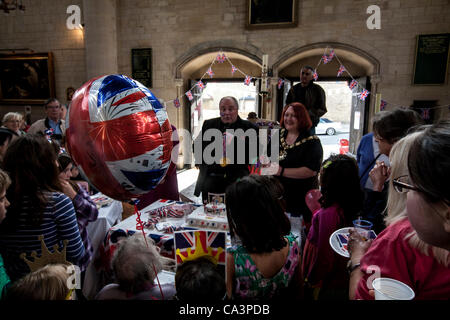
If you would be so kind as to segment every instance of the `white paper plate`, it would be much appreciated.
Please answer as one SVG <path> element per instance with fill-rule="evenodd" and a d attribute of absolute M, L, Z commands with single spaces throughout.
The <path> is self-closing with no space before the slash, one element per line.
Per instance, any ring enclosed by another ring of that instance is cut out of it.
<path fill-rule="evenodd" d="M 338 229 L 330 236 L 329 241 L 330 245 L 335 252 L 344 257 L 348 258 L 350 257 L 349 253 L 345 248 L 341 247 L 338 238 L 337 234 L 349 234 L 350 226 L 346 228 Z"/>

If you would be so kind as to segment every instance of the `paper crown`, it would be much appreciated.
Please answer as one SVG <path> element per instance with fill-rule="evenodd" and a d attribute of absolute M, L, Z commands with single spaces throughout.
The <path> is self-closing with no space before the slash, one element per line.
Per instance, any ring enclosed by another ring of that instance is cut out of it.
<path fill-rule="evenodd" d="M 58 251 L 58 245 L 55 244 L 53 247 L 54 253 L 50 252 L 45 244 L 43 235 L 37 236 L 41 243 L 41 256 L 37 258 L 37 251 L 31 251 L 31 257 L 35 260 L 31 261 L 26 258 L 26 253 L 21 253 L 20 256 L 28 266 L 32 272 L 36 271 L 41 268 L 49 264 L 68 264 L 66 257 L 66 251 L 68 240 L 63 240 L 63 249 L 60 251 Z"/>
<path fill-rule="evenodd" d="M 192 252 L 192 248 L 189 248 L 185 251 L 187 252 L 187 256 L 183 255 L 180 251 L 180 249 L 176 249 L 176 255 L 181 259 L 183 263 L 187 261 L 191 261 L 201 257 L 205 257 L 209 259 L 215 264 L 217 265 L 220 256 L 224 249 L 220 247 L 217 250 L 216 254 L 213 254 L 212 249 L 211 247 L 205 248 L 204 248 L 202 243 L 200 239 L 200 233 L 197 231 L 194 232 L 196 240 L 195 243 L 196 243 L 196 247 L 194 252 Z"/>

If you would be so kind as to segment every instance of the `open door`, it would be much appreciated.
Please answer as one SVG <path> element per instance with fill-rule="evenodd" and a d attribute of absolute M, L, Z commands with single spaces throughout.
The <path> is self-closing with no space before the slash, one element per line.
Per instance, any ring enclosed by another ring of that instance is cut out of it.
<path fill-rule="evenodd" d="M 350 127 L 350 131 L 349 152 L 356 155 L 357 148 L 360 141 L 365 131 L 366 121 L 370 104 L 370 95 L 363 101 L 359 99 L 358 94 L 362 91 L 361 87 L 356 87 L 352 89 L 352 101 L 351 110 Z M 363 77 L 355 79 L 359 84 L 361 86 L 366 89 L 370 91 L 370 83 L 368 77 Z"/>

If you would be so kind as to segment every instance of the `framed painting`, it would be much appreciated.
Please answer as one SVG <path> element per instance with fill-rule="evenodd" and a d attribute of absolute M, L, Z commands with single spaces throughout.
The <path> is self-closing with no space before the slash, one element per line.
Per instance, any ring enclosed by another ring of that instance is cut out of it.
<path fill-rule="evenodd" d="M 143 48 L 141 49 L 132 49 L 132 78 L 138 81 L 148 88 L 152 88 L 152 48 Z"/>
<path fill-rule="evenodd" d="M 26 104 L 30 105 L 37 104 L 42 104 L 48 99 L 55 96 L 55 87 L 52 53 L 33 53 L 31 54 L 0 55 L 0 103 L 9 104 Z"/>
<path fill-rule="evenodd" d="M 276 1 L 270 0 L 247 0 L 247 13 L 246 28 L 249 29 L 285 28 L 296 27 L 298 23 L 298 0 L 280 0 Z"/>

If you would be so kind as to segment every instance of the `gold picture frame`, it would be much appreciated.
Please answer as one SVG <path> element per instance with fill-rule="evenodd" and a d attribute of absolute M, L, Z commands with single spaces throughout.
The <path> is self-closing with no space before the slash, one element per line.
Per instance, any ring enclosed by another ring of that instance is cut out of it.
<path fill-rule="evenodd" d="M 5 54 L 0 55 L 0 103 L 5 104 L 25 104 L 29 105 L 38 104 L 42 104 L 48 99 L 55 96 L 55 86 L 53 62 L 53 58 L 51 53 L 25 53 L 23 54 Z"/>
<path fill-rule="evenodd" d="M 298 26 L 298 0 L 247 0 L 247 13 L 246 28 L 250 30 L 274 28 L 292 28 Z"/>

